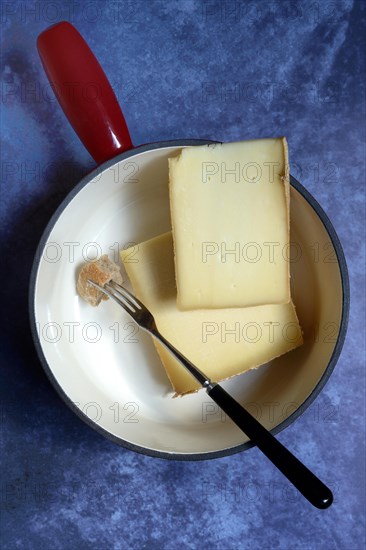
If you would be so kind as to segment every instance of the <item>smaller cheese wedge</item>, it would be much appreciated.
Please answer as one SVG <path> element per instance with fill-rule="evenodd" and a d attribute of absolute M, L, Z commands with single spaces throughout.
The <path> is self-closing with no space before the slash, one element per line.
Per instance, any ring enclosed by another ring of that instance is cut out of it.
<path fill-rule="evenodd" d="M 136 295 L 150 310 L 154 316 L 159 331 L 169 341 L 186 357 L 214 381 L 218 382 L 257 367 L 281 355 L 302 344 L 302 333 L 293 304 L 269 305 L 250 308 L 209 310 L 179 311 L 177 307 L 172 234 L 169 232 L 130 248 L 121 252 L 121 258 Z M 177 396 L 201 389 L 199 385 L 166 348 L 153 340 Z"/>
<path fill-rule="evenodd" d="M 183 148 L 179 156 L 169 159 L 169 181 L 172 227 L 174 241 L 178 307 L 183 310 L 234 307 L 289 303 L 290 298 L 289 241 L 289 183 L 288 150 L 285 138 L 263 139 Z"/>

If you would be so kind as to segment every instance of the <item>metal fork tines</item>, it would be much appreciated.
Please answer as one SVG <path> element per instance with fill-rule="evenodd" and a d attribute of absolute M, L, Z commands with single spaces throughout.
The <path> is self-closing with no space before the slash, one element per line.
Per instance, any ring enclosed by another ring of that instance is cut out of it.
<path fill-rule="evenodd" d="M 106 283 L 103 287 L 89 279 L 88 282 L 119 304 L 135 321 L 140 327 L 149 331 L 153 330 L 155 327 L 155 323 L 153 315 L 151 313 L 141 301 L 125 288 L 113 281 Z"/>

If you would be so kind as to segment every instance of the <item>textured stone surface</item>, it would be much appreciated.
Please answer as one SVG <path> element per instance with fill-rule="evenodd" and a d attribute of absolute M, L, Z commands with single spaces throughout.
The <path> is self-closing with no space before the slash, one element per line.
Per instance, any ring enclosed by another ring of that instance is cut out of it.
<path fill-rule="evenodd" d="M 67 2 L 55 1 L 2 2 L 2 195 L 1 222 L 4 233 L 1 256 L 3 270 L 13 274 L 2 288 L 2 304 L 6 312 L 2 336 L 3 347 L 0 375 L 2 392 L 1 543 L 3 549 L 61 549 L 220 548 L 358 550 L 364 547 L 364 337 L 364 233 L 365 3 L 360 0 L 325 2 L 279 1 L 268 2 L 176 0 L 98 1 Z M 74 23 L 88 41 L 108 75 L 121 102 L 135 144 L 167 139 L 197 137 L 229 141 L 252 137 L 286 135 L 290 143 L 292 171 L 327 211 L 343 243 L 350 271 L 352 302 L 349 330 L 343 353 L 333 374 L 319 397 L 306 413 L 278 437 L 294 451 L 334 489 L 335 502 L 328 511 L 318 511 L 293 492 L 281 475 L 254 449 L 239 455 L 203 463 L 179 463 L 141 456 L 114 445 L 82 423 L 63 403 L 46 379 L 34 350 L 28 326 L 27 285 L 32 259 L 43 228 L 59 203 L 93 163 L 49 92 L 35 46 L 36 36 L 47 26 L 65 18 Z"/>

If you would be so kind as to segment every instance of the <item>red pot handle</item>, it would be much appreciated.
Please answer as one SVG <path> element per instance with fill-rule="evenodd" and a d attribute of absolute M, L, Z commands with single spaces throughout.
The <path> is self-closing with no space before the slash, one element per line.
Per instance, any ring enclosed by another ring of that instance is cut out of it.
<path fill-rule="evenodd" d="M 66 116 L 81 140 L 96 162 L 100 163 L 111 158 L 120 153 L 133 147 L 127 126 L 123 114 L 110 84 L 101 66 L 83 38 L 73 25 L 68 22 L 64 21 L 50 27 L 41 33 L 37 40 L 37 48 L 46 73 L 56 96 Z"/>

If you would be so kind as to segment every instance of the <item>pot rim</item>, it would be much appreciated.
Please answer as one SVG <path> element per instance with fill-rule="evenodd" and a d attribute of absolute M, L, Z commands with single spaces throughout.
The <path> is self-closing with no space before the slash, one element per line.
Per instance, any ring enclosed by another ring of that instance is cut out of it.
<path fill-rule="evenodd" d="M 36 322 L 35 301 L 35 291 L 39 266 L 43 250 L 50 234 L 61 215 L 76 195 L 93 179 L 100 173 L 123 160 L 148 151 L 172 147 L 178 147 L 218 143 L 217 141 L 198 139 L 182 139 L 157 142 L 141 145 L 118 155 L 96 167 L 93 171 L 87 174 L 68 194 L 55 211 L 44 231 L 37 247 L 30 275 L 28 300 L 31 332 L 37 353 L 45 373 L 56 391 L 70 409 L 82 420 L 88 425 L 106 438 L 123 447 L 147 456 L 172 460 L 187 461 L 205 460 L 225 457 L 252 448 L 255 444 L 249 442 L 222 450 L 203 453 L 174 453 L 159 451 L 131 443 L 110 433 L 92 420 L 86 415 L 72 402 L 55 377 L 44 355 L 38 334 Z M 290 175 L 290 183 L 303 197 L 311 206 L 323 224 L 334 247 L 340 271 L 342 286 L 342 313 L 338 337 L 330 360 L 321 378 L 310 394 L 293 413 L 270 432 L 275 435 L 286 428 L 305 412 L 319 394 L 327 382 L 334 369 L 342 350 L 348 326 L 350 299 L 350 291 L 348 271 L 344 253 L 338 236 L 328 216 L 314 197 L 294 177 Z"/>

